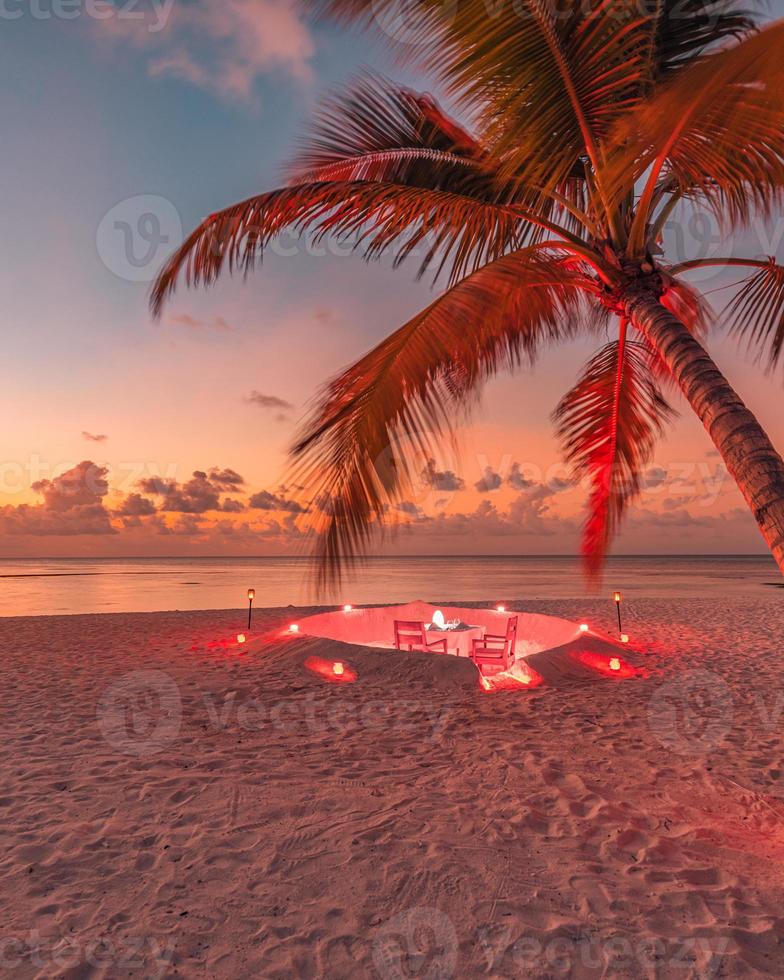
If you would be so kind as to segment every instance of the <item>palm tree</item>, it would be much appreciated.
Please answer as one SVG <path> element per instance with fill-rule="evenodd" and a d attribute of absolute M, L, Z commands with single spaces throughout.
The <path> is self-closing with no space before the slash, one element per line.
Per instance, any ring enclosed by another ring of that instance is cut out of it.
<path fill-rule="evenodd" d="M 249 199 L 207 218 L 171 258 L 154 286 L 150 304 L 157 315 L 182 274 L 188 284 L 211 284 L 224 270 L 250 272 L 273 237 L 285 229 L 352 238 L 367 259 L 390 254 L 396 266 L 419 252 L 420 270 L 446 280 L 446 289 L 427 308 L 326 385 L 292 452 L 298 473 L 318 506 L 316 557 L 323 586 L 364 553 L 437 444 L 471 405 L 486 378 L 534 357 L 542 346 L 614 328 L 618 337 L 600 348 L 553 416 L 568 460 L 591 484 L 583 550 L 589 573 L 597 573 L 625 508 L 641 491 L 642 473 L 671 411 L 662 388 L 678 388 L 703 424 L 742 492 L 778 565 L 784 572 L 784 463 L 760 426 L 700 344 L 710 315 L 706 300 L 685 277 L 706 263 L 742 267 L 747 279 L 728 311 L 735 328 L 772 366 L 784 347 L 784 268 L 768 257 L 669 262 L 661 244 L 665 223 L 682 201 L 708 208 L 729 232 L 773 211 L 784 189 L 784 23 L 760 29 L 729 0 L 658 0 L 649 12 L 626 0 L 517 0 L 417 1 L 426 20 L 417 52 L 478 131 L 473 136 L 430 98 L 368 74 L 326 105 L 292 168 L 289 186 Z M 340 17 L 367 21 L 396 0 L 322 0 L 321 7 Z"/>

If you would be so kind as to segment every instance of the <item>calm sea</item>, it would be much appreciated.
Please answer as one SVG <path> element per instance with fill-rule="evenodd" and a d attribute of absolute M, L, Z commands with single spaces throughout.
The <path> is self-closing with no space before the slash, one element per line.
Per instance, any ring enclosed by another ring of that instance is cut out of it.
<path fill-rule="evenodd" d="M 256 589 L 256 606 L 308 605 L 314 601 L 305 558 L 172 558 L 168 559 L 33 559 L 0 561 L 0 616 L 101 612 L 242 608 L 248 587 Z M 396 603 L 421 598 L 441 601 L 558 598 L 578 598 L 588 596 L 577 559 L 562 557 L 373 558 L 335 601 L 357 603 Z M 605 581 L 606 590 L 621 588 L 630 597 L 714 597 L 738 595 L 772 595 L 782 580 L 771 558 L 730 556 L 686 557 L 618 557 L 610 560 Z"/>

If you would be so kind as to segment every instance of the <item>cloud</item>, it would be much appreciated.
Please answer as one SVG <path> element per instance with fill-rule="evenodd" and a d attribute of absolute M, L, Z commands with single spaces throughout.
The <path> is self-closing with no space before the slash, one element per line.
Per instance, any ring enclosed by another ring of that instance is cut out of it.
<path fill-rule="evenodd" d="M 191 479 L 180 486 L 176 486 L 169 493 L 165 494 L 161 509 L 165 511 L 187 514 L 200 514 L 213 510 L 219 509 L 219 491 L 203 471 L 194 471 Z"/>
<path fill-rule="evenodd" d="M 507 478 L 508 485 L 517 490 L 523 490 L 531 488 L 535 485 L 534 481 L 526 478 L 522 472 L 520 463 L 513 463 Z"/>
<path fill-rule="evenodd" d="M 105 442 L 109 437 L 105 434 L 93 434 L 85 430 L 82 430 L 81 434 L 84 440 L 96 443 L 101 443 Z"/>
<path fill-rule="evenodd" d="M 214 92 L 229 100 L 246 100 L 250 97 L 257 79 L 263 75 L 287 76 L 301 82 L 308 81 L 311 75 L 310 62 L 314 52 L 314 43 L 296 0 L 193 0 L 188 3 L 160 2 L 135 12 L 134 17 L 113 16 L 97 21 L 97 31 L 121 45 L 131 44 L 146 54 L 148 73 L 153 77 L 173 77 Z"/>
<path fill-rule="evenodd" d="M 172 314 L 167 318 L 167 322 L 172 325 L 185 327 L 197 331 L 210 330 L 220 332 L 227 332 L 233 329 L 231 325 L 221 316 L 215 316 L 208 320 L 202 320 L 194 317 L 188 314 Z"/>
<path fill-rule="evenodd" d="M 0 509 L 0 530 L 9 535 L 61 536 L 82 535 L 101 535 L 117 533 L 111 524 L 109 513 L 102 502 L 108 491 L 107 468 L 99 466 L 90 460 L 85 460 L 55 478 L 36 481 L 31 488 L 42 496 L 43 502 L 37 505 L 6 506 Z"/>
<path fill-rule="evenodd" d="M 142 492 L 157 495 L 168 495 L 176 490 L 177 484 L 175 480 L 155 476 L 138 480 L 138 485 Z"/>
<path fill-rule="evenodd" d="M 86 460 L 52 480 L 45 479 L 32 483 L 32 490 L 43 495 L 45 507 L 50 510 L 63 512 L 80 506 L 100 503 L 103 497 L 108 493 L 107 468 L 99 466 L 90 460 Z"/>
<path fill-rule="evenodd" d="M 424 483 L 434 489 L 442 491 L 458 491 L 464 489 L 465 485 L 464 480 L 459 477 L 451 470 L 439 471 L 436 469 L 435 460 L 431 458 L 427 461 L 427 465 L 422 471 L 421 478 Z"/>
<path fill-rule="evenodd" d="M 476 490 L 481 493 L 486 493 L 491 492 L 500 488 L 503 482 L 501 475 L 493 470 L 490 466 L 485 467 L 483 477 L 474 485 Z"/>
<path fill-rule="evenodd" d="M 291 403 L 277 396 L 264 394 L 254 389 L 246 398 L 245 401 L 266 410 L 278 410 L 275 417 L 277 421 L 285 421 L 289 419 L 286 413 L 293 411 L 295 406 Z"/>
<path fill-rule="evenodd" d="M 229 498 L 225 498 L 221 506 L 222 513 L 239 513 L 245 511 L 246 505 L 241 501 Z"/>
<path fill-rule="evenodd" d="M 182 514 L 173 523 L 169 524 L 158 518 L 156 520 L 157 534 L 162 535 L 183 536 L 190 537 L 202 534 L 205 529 L 196 516 L 189 514 Z"/>
<path fill-rule="evenodd" d="M 543 484 L 531 490 L 521 493 L 511 503 L 508 515 L 510 524 L 520 533 L 531 534 L 551 535 L 565 529 L 574 527 L 572 521 L 565 519 L 551 510 L 551 499 L 562 490 L 567 489 L 569 484 L 565 486 L 555 487 Z"/>
<path fill-rule="evenodd" d="M 644 470 L 641 481 L 641 485 L 644 490 L 652 490 L 661 486 L 667 481 L 668 475 L 667 470 L 659 466 L 652 466 Z"/>
<path fill-rule="evenodd" d="M 130 493 L 125 498 L 119 508 L 115 509 L 114 514 L 121 517 L 140 517 L 153 515 L 156 511 L 155 505 L 152 501 L 138 493 Z"/>
<path fill-rule="evenodd" d="M 423 510 L 416 504 L 410 501 L 403 501 L 394 506 L 396 510 L 404 514 L 417 520 L 423 520 L 426 516 Z"/>
<path fill-rule="evenodd" d="M 211 482 L 215 485 L 230 490 L 237 490 L 245 484 L 244 478 L 234 470 L 229 468 L 222 469 L 214 467 L 209 470 L 208 477 Z"/>
<path fill-rule="evenodd" d="M 190 480 L 182 484 L 173 479 L 154 476 L 142 479 L 138 483 L 139 489 L 144 493 L 154 495 L 162 498 L 160 510 L 164 512 L 187 514 L 203 514 L 209 511 L 227 510 L 231 513 L 244 506 L 239 502 L 231 501 L 226 508 L 227 500 L 221 503 L 220 496 L 224 491 L 239 492 L 245 484 L 243 476 L 231 468 L 211 467 L 209 472 L 198 470 L 194 471 Z"/>
<path fill-rule="evenodd" d="M 499 510 L 490 500 L 482 500 L 474 511 L 466 513 L 439 513 L 432 516 L 423 514 L 415 505 L 405 502 L 397 505 L 396 509 L 412 517 L 411 527 L 416 523 L 418 540 L 423 544 L 433 538 L 444 540 L 470 539 L 472 545 L 488 540 L 503 538 L 502 548 L 516 541 L 519 546 L 535 538 L 546 539 L 559 534 L 575 535 L 577 522 L 558 513 L 553 507 L 553 500 L 563 489 L 550 484 L 540 483 L 517 495 L 506 510 Z M 496 547 L 494 542 L 489 548 Z"/>
<path fill-rule="evenodd" d="M 469 513 L 441 514 L 429 519 L 424 527 L 423 536 L 447 539 L 467 538 L 476 543 L 493 539 L 504 538 L 504 544 L 526 541 L 532 538 L 550 538 L 557 534 L 574 533 L 575 523 L 571 519 L 563 517 L 551 509 L 551 501 L 556 492 L 546 485 L 540 485 L 532 492 L 520 493 L 512 502 L 508 510 L 502 512 L 489 500 L 482 500 L 475 510 Z"/>
<path fill-rule="evenodd" d="M 287 512 L 293 514 L 300 514 L 307 513 L 307 509 L 298 502 L 266 491 L 262 491 L 255 494 L 250 498 L 249 504 L 250 508 L 267 511 L 278 511 Z"/>
<path fill-rule="evenodd" d="M 219 492 L 221 488 L 212 483 L 204 471 L 194 471 L 191 479 L 180 486 L 176 481 L 157 477 L 146 478 L 138 482 L 139 488 L 144 492 L 162 497 L 160 511 L 190 514 L 200 514 L 220 508 Z"/>

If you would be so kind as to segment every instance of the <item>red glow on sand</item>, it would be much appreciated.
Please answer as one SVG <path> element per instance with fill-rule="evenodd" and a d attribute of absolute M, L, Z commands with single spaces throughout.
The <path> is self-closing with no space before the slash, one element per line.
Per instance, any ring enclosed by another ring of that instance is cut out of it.
<path fill-rule="evenodd" d="M 583 665 L 605 676 L 622 679 L 627 679 L 640 676 L 646 676 L 647 672 L 640 668 L 636 668 L 621 658 L 608 656 L 607 654 L 590 651 L 581 651 L 575 655 Z"/>
<path fill-rule="evenodd" d="M 357 674 L 347 663 L 340 661 L 332 661 L 323 657 L 311 656 L 304 661 L 305 668 L 330 683 L 354 683 L 357 679 Z"/>
<path fill-rule="evenodd" d="M 480 688 L 487 693 L 493 693 L 501 691 L 529 690 L 544 685 L 544 678 L 529 666 L 523 668 L 519 666 L 507 672 L 499 672 L 489 676 L 480 675 Z"/>

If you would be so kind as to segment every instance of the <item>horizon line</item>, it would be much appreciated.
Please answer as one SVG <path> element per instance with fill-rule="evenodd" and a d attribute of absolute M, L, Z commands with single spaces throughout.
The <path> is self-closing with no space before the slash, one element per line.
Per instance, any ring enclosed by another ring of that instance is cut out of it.
<path fill-rule="evenodd" d="M 309 561 L 313 559 L 306 555 L 248 555 L 238 554 L 186 555 L 169 554 L 165 555 L 110 555 L 88 556 L 81 555 L 61 556 L 52 555 L 32 556 L 0 556 L 0 561 L 56 561 L 171 560 L 294 560 Z M 524 554 L 496 554 L 490 553 L 464 554 L 414 554 L 392 555 L 376 554 L 357 559 L 357 564 L 367 561 L 403 559 L 546 559 L 559 558 L 581 560 L 582 555 L 570 553 Z M 610 555 L 606 560 L 611 561 L 621 559 L 660 558 L 768 558 L 773 561 L 772 556 L 768 552 L 750 553 L 719 552 L 715 553 L 645 553 Z"/>

